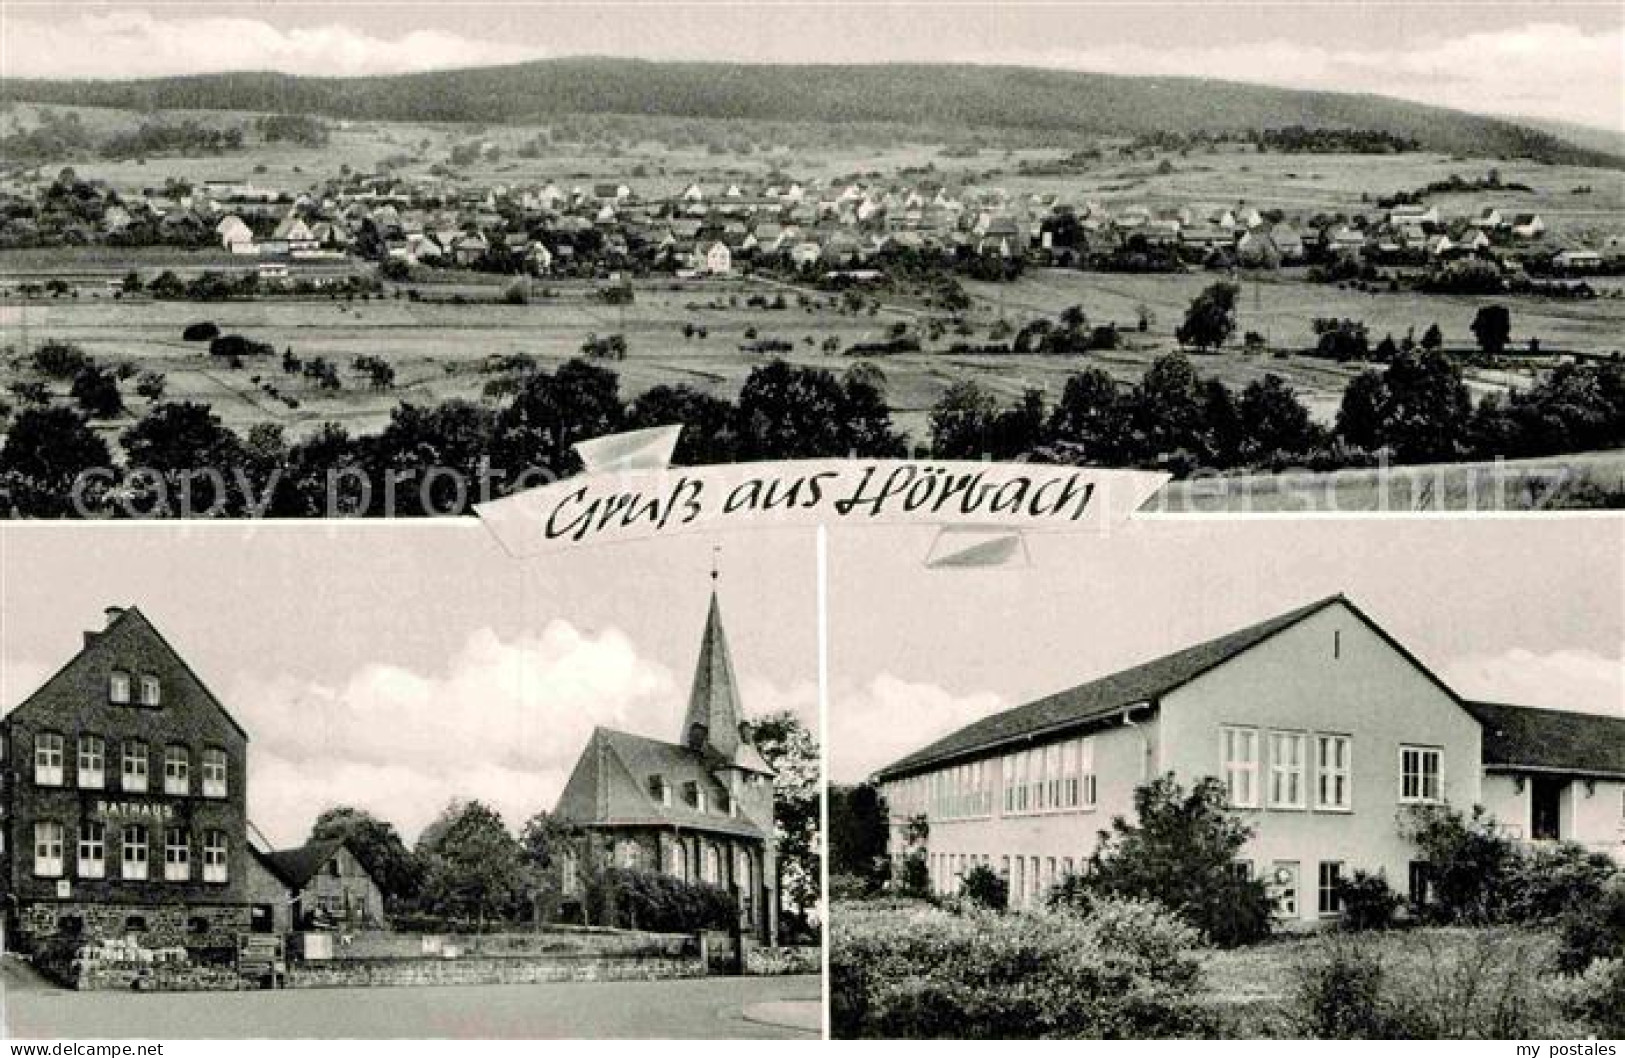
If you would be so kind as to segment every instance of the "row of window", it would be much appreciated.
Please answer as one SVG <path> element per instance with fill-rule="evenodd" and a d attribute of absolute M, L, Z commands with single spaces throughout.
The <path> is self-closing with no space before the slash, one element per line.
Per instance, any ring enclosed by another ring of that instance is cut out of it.
<path fill-rule="evenodd" d="M 86 819 L 78 825 L 74 876 L 81 879 L 107 878 L 108 834 L 106 823 Z M 152 850 L 150 828 L 143 824 L 125 824 L 118 832 L 119 843 L 118 852 L 119 878 L 129 881 L 145 881 L 150 879 L 149 859 Z M 59 822 L 39 821 L 34 824 L 34 876 L 42 878 L 64 878 L 66 828 Z M 192 882 L 192 839 L 185 827 L 167 827 L 162 830 L 162 876 L 163 881 Z M 202 882 L 223 883 L 228 880 L 228 838 L 224 831 L 208 830 L 203 833 L 201 846 Z"/>
<path fill-rule="evenodd" d="M 132 704 L 132 688 L 139 688 L 139 704 L 150 707 L 156 707 L 162 705 L 162 688 L 159 679 L 152 675 L 141 675 L 137 680 L 131 673 L 121 670 L 113 670 L 109 678 L 109 700 L 114 704 Z"/>
<path fill-rule="evenodd" d="M 83 734 L 76 738 L 76 783 L 80 789 L 105 789 L 107 781 L 107 744 L 99 735 Z M 34 783 L 43 786 L 64 786 L 65 738 L 59 733 L 41 732 L 34 739 Z M 131 739 L 121 742 L 119 756 L 120 791 L 141 793 L 149 790 L 149 748 L 145 742 Z M 184 745 L 167 745 L 163 755 L 163 793 L 185 795 L 192 792 L 191 751 Z M 200 792 L 205 797 L 223 798 L 227 796 L 228 778 L 227 756 L 224 750 L 211 748 L 201 753 Z"/>
<path fill-rule="evenodd" d="M 1228 726 L 1221 729 L 1221 773 L 1227 785 L 1230 803 L 1239 808 L 1259 808 L 1262 802 L 1272 809 L 1304 810 L 1311 806 L 1320 811 L 1347 811 L 1352 809 L 1352 738 L 1348 735 L 1269 730 L 1247 727 Z M 1406 803 L 1430 803 L 1442 800 L 1442 750 L 1436 747 L 1401 746 L 1399 800 Z M 1268 745 L 1267 773 L 1260 774 L 1265 765 L 1261 751 Z"/>
<path fill-rule="evenodd" d="M 996 760 L 977 761 L 901 780 L 887 788 L 894 814 L 909 817 L 924 814 L 935 820 L 992 816 L 996 789 L 1000 794 L 1003 816 L 1092 809 L 1096 804 L 1097 785 L 1094 770 L 1094 738 L 1078 738 L 1007 754 Z"/>
<path fill-rule="evenodd" d="M 1076 871 L 1073 857 L 1017 856 L 999 856 L 998 869 L 1007 886 L 1010 906 L 1035 906 L 1041 903 L 1046 892 Z M 993 858 L 985 854 L 935 853 L 928 856 L 928 867 L 934 891 L 945 893 L 956 892 L 966 873 L 978 866 L 993 867 Z M 1288 918 L 1298 916 L 1298 863 L 1276 863 L 1268 880 L 1278 914 Z M 1341 861 L 1321 861 L 1318 866 L 1317 908 L 1319 915 L 1341 915 L 1340 889 L 1343 867 Z M 1248 860 L 1236 863 L 1237 872 L 1245 877 L 1252 877 L 1253 866 Z"/>
<path fill-rule="evenodd" d="M 937 820 L 991 816 L 995 788 L 1001 789 L 1003 816 L 1092 809 L 1097 799 L 1093 738 L 1079 738 L 911 777 L 887 786 L 893 814 L 908 817 L 923 814 Z M 1221 729 L 1220 770 L 1233 807 L 1295 810 L 1350 811 L 1353 807 L 1352 739 L 1351 735 L 1227 726 Z M 1436 747 L 1401 746 L 1399 800 L 1408 804 L 1442 801 L 1442 750 Z"/>
<path fill-rule="evenodd" d="M 686 780 L 680 788 L 683 803 L 701 813 L 711 811 L 713 799 L 715 812 L 732 817 L 737 816 L 737 806 L 727 789 L 721 788 L 709 792 L 714 796 L 708 797 L 707 787 L 697 780 Z M 662 806 L 670 807 L 673 802 L 671 785 L 665 776 L 656 774 L 648 777 L 647 788 L 649 796 Z"/>

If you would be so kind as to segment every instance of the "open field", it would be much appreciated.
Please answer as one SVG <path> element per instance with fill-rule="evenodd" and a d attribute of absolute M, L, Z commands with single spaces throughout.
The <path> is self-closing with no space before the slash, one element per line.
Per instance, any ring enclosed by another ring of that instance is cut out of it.
<path fill-rule="evenodd" d="M 748 332 L 793 343 L 785 359 L 841 372 L 854 360 L 822 348 L 832 338 L 842 348 L 883 339 L 893 323 L 918 324 L 922 310 L 910 299 L 881 296 L 878 312 L 842 312 L 830 296 L 760 280 L 647 280 L 636 285 L 636 301 L 623 309 L 602 303 L 587 282 L 534 281 L 529 305 L 493 304 L 490 299 L 510 280 L 474 273 L 447 273 L 443 284 L 420 288 L 433 302 L 394 297 L 364 301 L 282 298 L 206 303 L 111 298 L 95 259 L 75 266 L 54 251 L 0 254 L 0 287 L 14 288 L 19 275 L 38 276 L 42 258 L 62 274 L 84 277 L 81 296 L 0 304 L 0 344 L 18 346 L 25 336 L 32 345 L 49 338 L 75 342 L 108 366 L 127 363 L 166 374 L 169 398 L 206 401 L 236 430 L 264 421 L 281 422 L 294 437 L 328 420 L 360 432 L 378 428 L 399 400 L 427 403 L 453 397 L 477 398 L 490 377 L 479 369 L 487 356 L 525 353 L 549 367 L 576 355 L 588 334 L 625 333 L 630 348 L 626 360 L 612 363 L 627 397 L 662 383 L 685 383 L 731 399 L 763 354 L 742 350 Z M 916 442 L 928 439 L 928 410 L 953 381 L 974 379 L 1008 402 L 1031 386 L 1058 398 L 1067 377 L 1087 366 L 1101 366 L 1124 382 L 1136 380 L 1153 358 L 1177 347 L 1172 334 L 1191 298 L 1217 278 L 1211 274 L 1131 275 L 1035 270 L 1011 284 L 969 283 L 973 337 L 948 335 L 922 351 L 879 358 L 897 422 Z M 1245 281 L 1237 331 L 1257 330 L 1281 350 L 1311 346 L 1316 316 L 1345 316 L 1366 321 L 1374 340 L 1439 323 L 1449 348 L 1471 347 L 1469 324 L 1481 299 L 1419 294 L 1366 294 L 1275 277 Z M 1115 322 L 1128 335 L 1125 348 L 1081 357 L 954 355 L 944 351 L 954 341 L 982 342 L 1000 316 L 1017 325 L 1079 303 L 1094 323 Z M 249 362 L 239 371 L 209 359 L 205 345 L 180 340 L 185 325 L 204 320 L 306 359 L 320 355 L 346 369 L 357 355 L 383 356 L 397 369 L 394 389 L 370 390 L 350 371 L 343 391 L 327 391 L 283 374 L 278 362 Z M 1546 349 L 1598 353 L 1620 348 L 1625 330 L 1625 298 L 1584 301 L 1523 298 L 1512 300 L 1514 349 L 1537 336 Z M 1272 372 L 1289 379 L 1318 418 L 1330 422 L 1345 384 L 1363 366 L 1281 353 L 1247 353 L 1232 345 L 1223 352 L 1195 357 L 1199 371 L 1238 387 Z M 1533 370 L 1468 370 L 1476 394 L 1533 383 Z M 782 293 L 789 306 L 781 311 L 746 307 L 747 297 Z M 1134 329 L 1140 305 L 1150 309 L 1151 325 L 1143 335 Z M 296 410 L 261 387 L 267 381 L 300 403 Z M 682 337 L 685 322 L 707 329 L 705 339 Z M 19 378 L 16 364 L 6 364 L 0 383 Z M 798 306 L 798 292 L 811 297 L 810 307 Z M 480 303 L 448 303 L 456 294 Z"/>

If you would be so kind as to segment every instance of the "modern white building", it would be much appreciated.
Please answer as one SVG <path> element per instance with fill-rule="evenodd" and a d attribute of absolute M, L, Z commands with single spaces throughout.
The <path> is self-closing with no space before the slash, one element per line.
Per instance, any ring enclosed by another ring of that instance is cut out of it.
<path fill-rule="evenodd" d="M 1334 883 L 1354 870 L 1382 871 L 1401 892 L 1426 883 L 1399 823 L 1408 805 L 1485 806 L 1513 838 L 1526 841 L 1575 840 L 1625 861 L 1625 719 L 1464 701 L 1348 599 L 1338 595 L 1095 681 L 977 721 L 888 766 L 876 776 L 889 807 L 894 854 L 903 854 L 909 820 L 926 817 L 926 850 L 934 889 L 952 893 L 971 866 L 986 865 L 1008 878 L 1013 906 L 1037 903 L 1049 886 L 1082 866 L 1114 816 L 1132 816 L 1135 787 L 1168 772 L 1187 784 L 1209 775 L 1221 779 L 1254 835 L 1243 853 L 1250 871 L 1270 882 L 1282 919 L 1309 922 L 1337 913 Z"/>

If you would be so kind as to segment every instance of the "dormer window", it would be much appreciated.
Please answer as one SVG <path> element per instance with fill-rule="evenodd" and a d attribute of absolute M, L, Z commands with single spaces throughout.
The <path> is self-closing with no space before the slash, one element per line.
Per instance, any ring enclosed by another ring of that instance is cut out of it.
<path fill-rule="evenodd" d="M 140 682 L 141 696 L 140 700 L 142 705 L 152 707 L 161 706 L 161 684 L 156 676 L 143 676 Z"/>
<path fill-rule="evenodd" d="M 683 794 L 685 803 L 702 813 L 706 811 L 706 802 L 705 791 L 698 781 L 691 780 L 684 783 Z"/>
<path fill-rule="evenodd" d="M 731 817 L 736 815 L 736 806 L 734 801 L 727 790 L 718 791 L 717 798 L 717 808 L 720 813 L 725 814 Z"/>
<path fill-rule="evenodd" d="M 115 670 L 110 674 L 109 689 L 109 700 L 115 704 L 128 704 L 131 699 L 131 676 L 126 672 Z"/>
<path fill-rule="evenodd" d="M 648 778 L 648 788 L 649 796 L 658 803 L 664 806 L 671 806 L 671 794 L 669 785 L 662 775 L 653 775 Z"/>

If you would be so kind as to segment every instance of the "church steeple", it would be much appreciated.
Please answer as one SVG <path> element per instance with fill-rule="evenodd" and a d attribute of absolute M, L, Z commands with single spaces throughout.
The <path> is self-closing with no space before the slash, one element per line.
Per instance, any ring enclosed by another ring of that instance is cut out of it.
<path fill-rule="evenodd" d="M 723 627 L 715 586 L 716 572 L 713 568 L 713 588 L 682 734 L 683 744 L 693 750 L 714 754 L 727 762 L 735 761 L 742 742 L 741 731 L 742 713 L 738 699 L 737 684 Z"/>

